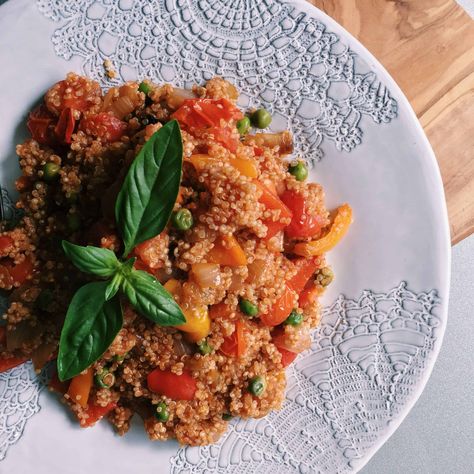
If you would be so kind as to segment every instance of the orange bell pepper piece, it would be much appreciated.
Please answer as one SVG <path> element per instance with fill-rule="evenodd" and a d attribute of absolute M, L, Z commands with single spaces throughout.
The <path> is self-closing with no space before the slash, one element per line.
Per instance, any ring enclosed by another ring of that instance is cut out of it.
<path fill-rule="evenodd" d="M 261 192 L 259 200 L 267 209 L 274 210 L 280 210 L 280 219 L 276 221 L 269 219 L 262 221 L 268 228 L 265 240 L 269 239 L 275 235 L 281 230 L 285 228 L 288 224 L 282 223 L 281 219 L 292 219 L 292 213 L 288 207 L 283 203 L 276 193 L 267 186 L 255 179 L 253 182 Z"/>
<path fill-rule="evenodd" d="M 225 235 L 220 237 L 214 242 L 214 246 L 207 255 L 207 260 L 211 263 L 216 263 L 221 265 L 234 266 L 242 266 L 247 265 L 247 259 L 245 253 L 235 237 L 232 235 Z"/>
<path fill-rule="evenodd" d="M 70 385 L 67 392 L 68 395 L 72 401 L 78 403 L 81 407 L 85 408 L 87 406 L 90 392 L 92 386 L 93 378 L 93 370 L 90 366 L 85 373 L 82 373 L 72 378 Z"/>
<path fill-rule="evenodd" d="M 246 330 L 246 324 L 240 320 L 236 322 L 235 329 L 231 336 L 224 338 L 224 341 L 219 350 L 226 355 L 236 357 L 242 357 L 246 353 L 247 349 Z"/>
<path fill-rule="evenodd" d="M 241 174 L 250 178 L 256 178 L 258 175 L 258 168 L 256 163 L 253 159 L 233 158 L 229 158 L 229 164 L 239 171 Z M 191 156 L 188 160 L 192 163 L 195 169 L 199 171 L 209 165 L 218 163 L 221 161 L 217 158 L 204 154 L 196 154 Z"/>
<path fill-rule="evenodd" d="M 268 313 L 261 316 L 261 320 L 264 325 L 272 327 L 280 324 L 288 317 L 291 312 L 296 306 L 298 295 L 294 290 L 287 286 L 282 294 L 272 307 Z"/>
<path fill-rule="evenodd" d="M 306 257 L 315 256 L 320 255 L 330 250 L 343 238 L 352 222 L 352 209 L 347 203 L 338 208 L 335 218 L 328 233 L 323 237 L 317 240 L 309 242 L 299 243 L 294 246 L 293 253 Z"/>

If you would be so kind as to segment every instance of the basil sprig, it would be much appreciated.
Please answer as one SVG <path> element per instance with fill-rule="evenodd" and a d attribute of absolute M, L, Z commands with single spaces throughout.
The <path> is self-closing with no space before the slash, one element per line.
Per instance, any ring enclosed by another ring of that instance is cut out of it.
<path fill-rule="evenodd" d="M 122 261 L 111 250 L 89 246 L 79 246 L 63 240 L 63 251 L 79 270 L 108 280 L 86 284 L 75 293 L 69 306 L 61 334 L 57 364 L 59 379 L 63 381 L 79 374 L 104 354 L 122 327 L 123 317 L 118 291 L 125 295 L 131 304 L 141 315 L 162 326 L 176 326 L 186 322 L 183 312 L 173 298 L 152 275 L 133 268 L 134 258 Z M 116 221 L 124 242 L 124 258 L 138 244 L 159 234 L 166 226 L 178 194 L 182 167 L 182 142 L 180 130 L 176 121 L 170 121 L 149 139 L 132 163 L 117 199 L 115 209 Z"/>

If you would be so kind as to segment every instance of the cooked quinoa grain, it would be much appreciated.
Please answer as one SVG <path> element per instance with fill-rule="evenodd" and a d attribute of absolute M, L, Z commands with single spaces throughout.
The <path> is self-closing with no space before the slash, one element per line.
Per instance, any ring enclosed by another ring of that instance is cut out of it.
<path fill-rule="evenodd" d="M 76 289 L 95 278 L 77 271 L 61 250 L 61 240 L 110 249 L 120 256 L 124 248 L 115 222 L 114 205 L 129 167 L 144 144 L 166 122 L 174 118 L 180 123 L 184 154 L 181 185 L 170 222 L 161 234 L 134 247 L 135 268 L 151 273 L 178 302 L 188 322 L 178 327 L 161 327 L 144 318 L 123 300 L 124 325 L 104 355 L 85 371 L 65 383 L 53 377 L 50 386 L 76 415 L 81 426 L 88 427 L 106 417 L 121 435 L 128 431 L 133 414 L 141 417 L 150 440 L 177 439 L 181 444 L 202 445 L 217 442 L 232 417 L 261 417 L 282 406 L 286 382 L 285 366 L 310 345 L 310 330 L 320 323 L 318 297 L 334 277 L 323 255 L 303 259 L 291 253 L 295 243 L 321 238 L 328 233 L 330 223 L 321 185 L 303 182 L 308 171 L 301 160 L 289 167 L 283 158 L 293 147 L 290 133 L 252 133 L 249 119 L 237 108 L 238 90 L 229 82 L 217 77 L 190 91 L 148 81 L 127 83 L 104 92 L 96 81 L 71 73 L 48 90 L 41 105 L 29 115 L 28 126 L 32 137 L 16 147 L 22 174 L 16 182 L 23 218 L 13 227 L 5 222 L 0 229 L 0 288 L 10 292 L 10 305 L 3 317 L 7 325 L 0 328 L 0 359 L 2 371 L 31 358 L 37 371 L 56 356 L 60 334 L 67 308 Z M 257 128 L 267 128 L 272 118 L 263 108 L 250 116 Z M 103 62 L 109 77 L 116 75 L 109 60 Z"/>

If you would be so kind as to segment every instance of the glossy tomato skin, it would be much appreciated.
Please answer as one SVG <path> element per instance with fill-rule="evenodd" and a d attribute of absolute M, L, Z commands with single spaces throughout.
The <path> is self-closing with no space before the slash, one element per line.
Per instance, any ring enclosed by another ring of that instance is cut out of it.
<path fill-rule="evenodd" d="M 316 215 L 311 215 L 308 213 L 306 201 L 302 195 L 292 190 L 287 190 L 279 197 L 292 212 L 292 219 L 290 224 L 285 229 L 286 235 L 291 238 L 310 238 L 315 236 L 320 233 L 321 229 L 320 217 Z"/>
<path fill-rule="evenodd" d="M 206 129 L 212 127 L 219 127 L 226 126 L 220 121 L 228 122 L 242 118 L 243 116 L 242 112 L 229 101 L 223 98 L 221 99 L 189 99 L 185 100 L 180 108 L 172 114 L 172 118 L 178 120 L 181 125 L 196 129 Z"/>
<path fill-rule="evenodd" d="M 75 124 L 76 122 L 74 114 L 74 110 L 70 108 L 64 108 L 61 113 L 58 121 L 55 127 L 54 131 L 56 136 L 59 141 L 63 143 L 70 144 L 71 142 L 72 133 L 74 132 Z"/>
<path fill-rule="evenodd" d="M 194 380 L 188 372 L 183 372 L 180 376 L 170 371 L 163 371 L 159 369 L 156 369 L 148 374 L 147 379 L 148 388 L 152 391 L 161 395 L 163 395 L 174 400 L 193 400 L 197 388 L 195 378 Z"/>
<path fill-rule="evenodd" d="M 235 357 L 242 357 L 246 353 L 247 349 L 247 345 L 245 325 L 242 321 L 237 321 L 234 331 L 231 336 L 225 337 L 223 343 L 219 349 L 222 353 L 228 356 Z"/>
<path fill-rule="evenodd" d="M 292 289 L 286 286 L 284 292 L 272 307 L 268 313 L 261 316 L 261 320 L 264 325 L 272 327 L 276 326 L 282 323 L 296 306 L 298 297 L 297 293 Z"/>
<path fill-rule="evenodd" d="M 280 210 L 280 219 L 292 219 L 292 212 L 279 197 L 274 190 L 255 179 L 253 182 L 261 192 L 259 202 L 263 204 L 267 210 Z M 263 221 L 267 228 L 267 234 L 264 240 L 267 240 L 271 238 L 286 227 L 286 224 L 281 222 L 281 220 L 275 221 L 268 219 Z"/>
<path fill-rule="evenodd" d="M 33 273 L 34 267 L 32 262 L 30 258 L 26 257 L 21 263 L 15 264 L 10 261 L 5 263 L 4 266 L 8 271 L 12 279 L 12 282 L 20 285 L 24 283 Z"/>
<path fill-rule="evenodd" d="M 277 346 L 277 348 L 281 355 L 281 360 L 282 366 L 286 368 L 287 367 L 295 360 L 298 354 Z"/>
<path fill-rule="evenodd" d="M 46 106 L 54 115 L 59 116 L 65 108 L 73 109 L 82 112 L 88 111 L 98 103 L 102 94 L 100 86 L 98 82 L 92 80 L 70 72 L 65 80 L 59 81 L 50 88 L 45 95 L 44 100 Z"/>
<path fill-rule="evenodd" d="M 296 269 L 296 273 L 293 278 L 288 281 L 288 286 L 294 290 L 299 294 L 302 292 L 318 268 L 320 268 L 320 261 L 318 257 L 313 257 L 311 258 L 300 258 L 293 260 L 293 264 L 295 265 Z"/>
<path fill-rule="evenodd" d="M 92 426 L 110 412 L 117 407 L 117 402 L 111 402 L 104 407 L 94 404 L 89 406 L 86 410 L 88 417 L 83 421 L 81 421 L 81 427 L 88 427 Z"/>
<path fill-rule="evenodd" d="M 209 130 L 213 135 L 215 140 L 221 144 L 226 148 L 233 153 L 235 153 L 240 142 L 239 137 L 235 130 L 230 127 L 224 127 L 220 128 L 214 127 Z"/>
<path fill-rule="evenodd" d="M 53 140 L 52 131 L 52 126 L 56 120 L 56 117 L 46 108 L 44 104 L 42 104 L 35 108 L 29 115 L 27 121 L 27 127 L 33 139 L 39 143 L 45 145 L 51 144 Z"/>
<path fill-rule="evenodd" d="M 124 135 L 127 129 L 127 124 L 110 113 L 106 112 L 102 112 L 102 113 L 90 115 L 82 119 L 79 126 L 79 129 L 98 138 L 105 143 L 109 143 L 117 141 Z"/>
<path fill-rule="evenodd" d="M 13 241 L 11 237 L 7 236 L 0 236 L 0 254 L 4 254 L 9 252 L 8 251 L 12 248 L 13 244 Z"/>
<path fill-rule="evenodd" d="M 5 359 L 0 359 L 0 373 L 9 370 L 22 364 L 28 360 L 25 358 L 14 357 L 10 357 Z"/>

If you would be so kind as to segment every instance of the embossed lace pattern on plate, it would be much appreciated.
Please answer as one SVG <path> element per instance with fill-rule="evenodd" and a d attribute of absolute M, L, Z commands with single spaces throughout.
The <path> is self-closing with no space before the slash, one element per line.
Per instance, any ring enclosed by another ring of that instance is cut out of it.
<path fill-rule="evenodd" d="M 385 432 L 409 400 L 429 361 L 437 338 L 437 331 L 440 321 L 435 314 L 439 301 L 435 291 L 416 294 L 410 291 L 404 282 L 384 295 L 365 290 L 357 301 L 340 297 L 329 307 L 324 310 L 322 326 L 313 333 L 311 349 L 299 356 L 288 371 L 287 399 L 282 410 L 270 414 L 261 420 L 235 421 L 221 441 L 216 445 L 197 448 L 181 448 L 171 462 L 173 474 L 183 473 L 196 474 L 204 472 L 251 474 L 278 473 L 350 472 Z"/>
<path fill-rule="evenodd" d="M 0 373 L 0 461 L 4 459 L 10 446 L 16 443 L 22 435 L 28 419 L 40 410 L 39 395 L 42 385 L 40 380 L 33 370 L 32 364 L 29 362 L 4 373 Z"/>
<path fill-rule="evenodd" d="M 124 79 L 149 78 L 186 86 L 202 82 L 216 75 L 221 75 L 233 81 L 243 94 L 241 105 L 247 107 L 263 105 L 274 114 L 274 128 L 292 130 L 298 138 L 296 151 L 313 163 L 322 157 L 321 143 L 324 139 L 334 142 L 338 150 L 350 151 L 362 141 L 361 116 L 366 115 L 377 123 L 388 122 L 397 115 L 397 104 L 369 66 L 342 43 L 336 35 L 326 30 L 325 25 L 292 5 L 275 0 L 157 0 L 146 2 L 99 0 L 80 0 L 73 2 L 50 0 L 38 0 L 39 11 L 60 24 L 52 39 L 56 53 L 66 59 L 76 56 L 82 57 L 85 74 L 100 78 L 104 59 L 109 58 L 118 69 L 119 77 L 114 81 L 102 80 L 111 85 Z"/>
<path fill-rule="evenodd" d="M 413 294 L 403 281 L 399 286 L 386 293 L 363 292 L 358 300 L 347 299 L 341 295 L 332 305 L 324 310 L 322 324 L 313 334 L 311 349 L 300 355 L 287 371 L 288 378 L 287 399 L 282 410 L 258 420 L 241 420 L 231 423 L 228 431 L 216 445 L 197 448 L 181 448 L 171 460 L 171 471 L 176 474 L 184 472 L 196 474 L 209 470 L 220 473 L 288 473 L 298 471 L 302 473 L 321 472 L 350 472 L 386 431 L 409 400 L 430 359 L 437 340 L 437 328 L 441 325 L 435 311 L 440 302 L 435 290 Z M 38 396 L 41 386 L 29 363 L 0 376 L 0 460 L 4 457 L 8 448 L 19 439 L 28 419 L 39 410 Z"/>

